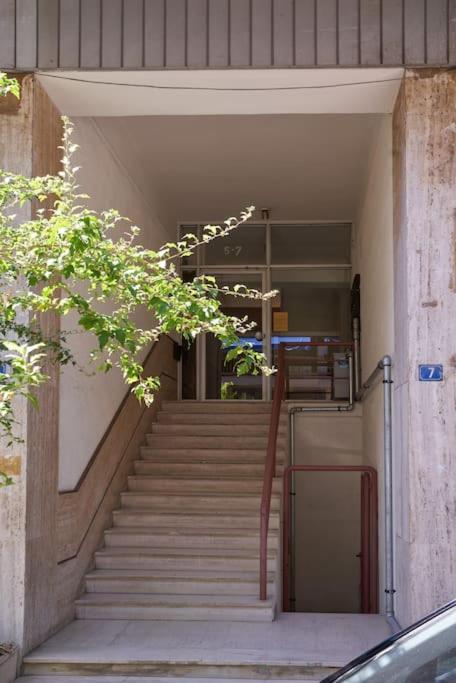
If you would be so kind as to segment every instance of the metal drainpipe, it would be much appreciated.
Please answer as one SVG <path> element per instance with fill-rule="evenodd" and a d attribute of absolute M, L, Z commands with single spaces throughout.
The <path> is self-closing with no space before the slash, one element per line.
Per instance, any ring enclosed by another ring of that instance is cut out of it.
<path fill-rule="evenodd" d="M 355 397 L 360 390 L 361 376 L 360 351 L 360 327 L 359 318 L 354 318 L 352 323 L 353 345 L 354 369 L 354 385 Z"/>
<path fill-rule="evenodd" d="M 394 596 L 395 592 L 394 583 L 394 535 L 393 512 L 393 466 L 392 451 L 393 447 L 392 440 L 392 386 L 393 382 L 391 376 L 392 361 L 390 356 L 384 356 L 381 362 L 383 370 L 384 404 L 384 494 L 385 516 L 385 606 L 386 616 L 391 626 L 397 630 L 399 626 L 395 618 Z"/>
<path fill-rule="evenodd" d="M 309 407 L 295 406 L 290 408 L 288 412 L 290 441 L 290 464 L 295 465 L 294 450 L 294 417 L 295 413 L 343 412 L 348 412 L 353 411 L 354 407 L 353 380 L 353 355 L 348 353 L 349 371 L 349 404 L 331 407 L 327 406 L 323 407 Z M 291 571 L 290 582 L 290 593 L 291 611 L 295 611 L 295 555 L 293 551 L 295 538 L 295 472 L 292 471 L 290 493 L 291 497 L 290 512 L 290 541 L 289 546 L 291 555 L 290 562 Z"/>

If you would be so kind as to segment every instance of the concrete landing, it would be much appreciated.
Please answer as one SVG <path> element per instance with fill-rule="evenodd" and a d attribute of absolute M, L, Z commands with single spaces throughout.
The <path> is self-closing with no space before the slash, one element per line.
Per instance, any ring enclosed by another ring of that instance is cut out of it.
<path fill-rule="evenodd" d="M 26 657 L 24 663 L 24 674 L 38 677 L 33 683 L 40 683 L 45 675 L 88 676 L 105 676 L 103 682 L 108 683 L 106 676 L 114 676 L 112 683 L 124 683 L 130 676 L 155 677 L 215 678 L 220 681 L 226 678 L 250 679 L 319 680 L 391 634 L 391 630 L 381 615 L 333 614 L 282 614 L 276 621 L 261 623 L 210 622 L 200 621 L 186 622 L 82 620 L 74 621 Z M 89 683 L 91 679 L 85 678 L 83 683 Z M 32 683 L 29 677 L 23 683 Z"/>

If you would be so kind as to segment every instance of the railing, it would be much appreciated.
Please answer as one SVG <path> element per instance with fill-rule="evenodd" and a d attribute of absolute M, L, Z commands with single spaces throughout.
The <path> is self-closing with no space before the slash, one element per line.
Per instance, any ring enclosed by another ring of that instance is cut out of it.
<path fill-rule="evenodd" d="M 278 355 L 278 369 L 272 405 L 270 427 L 269 432 L 264 476 L 260 512 L 260 600 L 267 600 L 267 551 L 269 524 L 273 479 L 276 471 L 276 455 L 277 437 L 280 419 L 281 405 L 283 399 L 285 384 L 284 363 L 285 347 L 280 343 Z"/>
<path fill-rule="evenodd" d="M 352 353 L 353 344 L 349 342 L 337 341 L 325 341 L 321 341 L 280 343 L 279 348 L 285 347 L 284 359 L 285 395 L 287 399 L 304 400 L 330 400 L 335 401 L 349 399 L 352 388 L 348 358 Z"/>
<path fill-rule="evenodd" d="M 283 479 L 283 499 L 284 503 L 282 540 L 283 546 L 283 611 L 289 611 L 290 595 L 289 587 L 290 563 L 290 536 L 291 504 L 290 475 L 294 472 L 361 472 L 361 550 L 359 556 L 361 564 L 361 613 L 376 613 L 378 609 L 378 534 L 377 530 L 378 518 L 377 473 L 373 467 L 367 466 L 293 465 L 286 468 Z"/>
<path fill-rule="evenodd" d="M 350 355 L 352 344 L 345 342 L 334 342 L 318 341 L 314 342 L 287 343 L 281 341 L 278 346 L 278 360 L 277 365 L 278 369 L 274 391 L 268 440 L 263 484 L 260 511 L 260 600 L 267 600 L 267 554 L 269 523 L 273 481 L 276 471 L 276 461 L 277 439 L 282 402 L 284 397 L 288 397 L 289 381 L 288 377 L 290 364 L 297 362 L 296 358 L 286 359 L 286 351 L 295 351 L 299 349 L 305 351 L 319 347 L 332 350 L 338 347 Z M 334 358 L 332 355 L 329 360 L 323 361 L 318 357 L 304 356 L 298 361 L 316 367 L 324 365 L 329 369 L 334 362 Z M 349 385 L 350 406 L 352 393 L 351 373 L 349 373 Z M 331 373 L 331 381 L 333 387 L 334 377 Z M 334 398 L 334 388 L 331 396 Z M 309 379 L 301 377 L 300 379 Z"/>

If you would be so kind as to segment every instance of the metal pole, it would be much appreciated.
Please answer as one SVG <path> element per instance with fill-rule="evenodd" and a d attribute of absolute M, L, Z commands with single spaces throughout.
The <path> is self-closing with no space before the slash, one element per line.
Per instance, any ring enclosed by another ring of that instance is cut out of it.
<path fill-rule="evenodd" d="M 295 472 L 292 470 L 291 479 L 290 502 L 290 536 L 289 551 L 290 555 L 289 560 L 290 571 L 289 584 L 289 602 L 288 609 L 293 612 L 296 610 L 295 601 L 295 554 L 294 550 L 295 546 L 296 524 L 295 495 Z M 294 467 L 294 412 L 290 411 L 290 465 Z"/>
<path fill-rule="evenodd" d="M 354 369 L 353 365 L 353 354 L 351 351 L 348 355 L 349 375 L 349 405 L 353 405 L 354 403 L 354 383 L 353 378 L 354 380 L 353 373 Z"/>
<path fill-rule="evenodd" d="M 353 345 L 354 367 L 354 391 L 356 397 L 360 389 L 361 376 L 360 357 L 360 331 L 359 318 L 354 318 L 352 323 L 353 337 Z"/>
<path fill-rule="evenodd" d="M 385 506 L 385 591 L 386 597 L 385 604 L 385 608 L 387 618 L 394 618 L 394 539 L 393 516 L 393 492 L 392 469 L 393 465 L 392 458 L 392 387 L 391 370 L 392 362 L 390 356 L 386 356 L 382 359 L 384 394 L 384 484 Z"/>

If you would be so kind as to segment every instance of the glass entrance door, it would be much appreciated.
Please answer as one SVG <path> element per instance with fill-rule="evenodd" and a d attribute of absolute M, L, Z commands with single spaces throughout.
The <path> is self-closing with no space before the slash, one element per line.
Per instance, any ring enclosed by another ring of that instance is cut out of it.
<path fill-rule="evenodd" d="M 207 334 L 201 341 L 201 347 L 200 357 L 203 370 L 201 374 L 201 393 L 205 399 L 236 400 L 263 400 L 265 389 L 265 378 L 261 375 L 250 375 L 238 376 L 232 363 L 226 361 L 226 356 L 231 347 L 225 347 L 212 335 Z M 267 352 L 269 341 L 266 322 L 266 302 L 228 295 L 224 295 L 222 299 L 222 309 L 225 314 L 242 318 L 247 317 L 249 321 L 255 323 L 254 327 L 240 337 L 240 344 L 251 343 L 257 351 Z M 249 288 L 264 291 L 264 274 L 260 272 L 223 272 L 216 273 L 210 272 L 216 279 L 219 287 L 228 287 L 232 289 L 235 284 L 242 284 Z"/>

